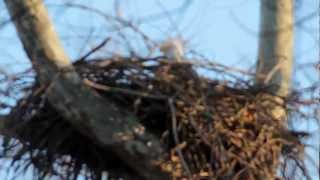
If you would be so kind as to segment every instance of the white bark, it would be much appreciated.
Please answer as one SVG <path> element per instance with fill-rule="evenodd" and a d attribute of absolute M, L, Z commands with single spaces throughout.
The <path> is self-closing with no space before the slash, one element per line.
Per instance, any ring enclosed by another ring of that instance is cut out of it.
<path fill-rule="evenodd" d="M 291 85 L 293 57 L 292 58 L 293 50 L 293 0 L 261 0 L 261 8 L 259 54 L 256 75 L 256 83 L 261 86 L 261 85 L 265 86 L 270 87 L 270 92 L 275 95 L 285 97 L 290 93 L 290 87 Z"/>

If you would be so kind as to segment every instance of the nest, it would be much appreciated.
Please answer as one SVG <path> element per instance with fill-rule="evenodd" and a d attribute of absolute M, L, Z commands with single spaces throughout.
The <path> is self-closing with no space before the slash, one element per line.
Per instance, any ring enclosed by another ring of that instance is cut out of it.
<path fill-rule="evenodd" d="M 301 150 L 301 144 L 297 135 L 287 130 L 283 122 L 273 117 L 265 104 L 269 104 L 264 91 L 250 86 L 241 87 L 199 76 L 192 64 L 186 63 L 179 63 L 156 59 L 147 59 L 116 58 L 102 60 L 80 61 L 74 63 L 76 70 L 86 83 L 101 95 L 127 111 L 134 113 L 141 123 L 151 132 L 160 139 L 167 153 L 163 155 L 163 161 L 159 168 L 171 174 L 174 179 L 259 179 L 264 176 L 268 179 L 276 179 L 280 165 L 284 165 L 283 157 L 298 159 Z M 53 175 L 68 179 L 75 178 L 81 174 L 89 179 L 100 179 L 105 172 L 114 178 L 135 176 L 135 172 L 109 150 L 99 146 L 73 128 L 49 103 L 46 96 L 46 87 L 40 86 L 37 80 L 32 86 L 29 94 L 20 101 L 11 113 L 12 120 L 10 125 L 18 135 L 19 146 L 12 142 L 5 145 L 7 153 L 13 154 L 17 169 L 24 169 L 32 164 L 37 171 L 39 179 Z M 12 151 L 11 146 L 16 146 Z"/>

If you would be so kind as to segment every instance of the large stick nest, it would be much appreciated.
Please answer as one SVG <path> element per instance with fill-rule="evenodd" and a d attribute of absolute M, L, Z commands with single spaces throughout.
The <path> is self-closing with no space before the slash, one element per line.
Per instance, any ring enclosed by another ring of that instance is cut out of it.
<path fill-rule="evenodd" d="M 276 179 L 277 171 L 281 165 L 286 166 L 285 159 L 289 158 L 298 160 L 302 147 L 296 133 L 287 130 L 284 121 L 272 117 L 269 106 L 280 106 L 266 97 L 272 97 L 261 90 L 253 87 L 239 87 L 227 83 L 200 77 L 192 65 L 187 63 L 180 63 L 157 59 L 146 60 L 142 59 L 113 58 L 104 60 L 83 61 L 74 63 L 76 69 L 86 84 L 90 86 L 103 97 L 129 112 L 134 113 L 147 130 L 159 138 L 167 153 L 162 156 L 163 161 L 159 168 L 169 173 L 175 178 L 209 179 L 213 178 L 224 179 L 258 179 L 262 177 L 269 179 Z M 107 171 L 112 177 L 133 177 L 136 173 L 109 150 L 99 146 L 90 139 L 80 133 L 65 120 L 48 102 L 46 94 L 46 87 L 41 85 L 36 81 L 32 86 L 29 94 L 20 101 L 11 113 L 12 120 L 10 125 L 16 133 L 19 140 L 19 145 L 13 142 L 4 144 L 7 154 L 13 155 L 14 159 L 13 164 L 19 169 L 23 170 L 30 165 L 34 165 L 40 179 L 49 175 L 56 175 L 62 178 L 75 178 L 79 175 L 83 175 L 89 179 L 98 179 Z"/>

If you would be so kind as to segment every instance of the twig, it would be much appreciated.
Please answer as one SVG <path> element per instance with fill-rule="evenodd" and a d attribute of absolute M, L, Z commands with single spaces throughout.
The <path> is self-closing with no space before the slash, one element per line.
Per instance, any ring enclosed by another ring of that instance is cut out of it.
<path fill-rule="evenodd" d="M 173 99 L 169 97 L 168 102 L 170 108 L 172 120 L 172 127 L 173 137 L 176 144 L 177 145 L 181 144 L 180 143 L 179 138 L 177 132 L 177 125 L 175 109 L 173 103 Z M 189 177 L 191 177 L 191 172 L 184 158 L 180 148 L 177 148 L 176 150 L 181 161 L 182 165 Z"/>
<path fill-rule="evenodd" d="M 83 61 L 88 57 L 103 47 L 112 39 L 110 37 L 106 37 L 108 38 L 105 38 L 102 42 L 92 49 L 87 53 L 79 59 L 79 61 Z"/>
<path fill-rule="evenodd" d="M 283 57 L 283 60 L 278 62 L 270 71 L 269 73 L 265 75 L 264 79 L 264 83 L 263 81 L 264 85 L 266 85 L 270 83 L 270 82 L 273 78 L 276 72 L 278 72 L 281 67 L 282 67 L 283 63 L 286 59 Z"/>
<path fill-rule="evenodd" d="M 141 37 L 145 42 L 148 49 L 151 50 L 153 45 L 156 44 L 153 40 L 152 40 L 143 32 L 136 26 L 130 21 L 127 21 L 127 20 L 120 17 L 116 17 L 109 15 L 102 11 L 98 9 L 93 7 L 87 6 L 80 4 L 73 3 L 71 2 L 67 2 L 69 3 L 65 3 L 64 6 L 74 8 L 87 11 L 92 12 L 102 17 L 108 21 L 109 24 L 110 22 L 110 20 L 115 21 L 121 24 L 125 27 L 127 27 L 129 28 L 141 36 Z"/>
<path fill-rule="evenodd" d="M 146 98 L 154 99 L 159 100 L 163 100 L 167 99 L 167 97 L 163 95 L 154 95 L 144 92 L 140 92 L 127 89 L 119 88 L 115 87 L 111 87 L 106 85 L 96 83 L 87 79 L 84 79 L 83 82 L 87 85 L 96 89 L 100 90 L 109 91 L 118 92 L 126 94 L 135 95 L 133 96 L 138 96 Z"/>
<path fill-rule="evenodd" d="M 198 128 L 195 121 L 190 115 L 190 122 L 193 127 L 194 128 L 201 139 L 206 145 L 210 146 L 213 144 L 204 136 L 205 135 L 203 134 L 207 135 L 205 131 L 204 133 L 199 127 Z"/>

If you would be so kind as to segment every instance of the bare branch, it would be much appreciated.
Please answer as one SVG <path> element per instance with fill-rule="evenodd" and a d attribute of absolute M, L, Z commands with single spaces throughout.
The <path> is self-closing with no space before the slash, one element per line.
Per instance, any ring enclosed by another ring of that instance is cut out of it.
<path fill-rule="evenodd" d="M 81 57 L 79 61 L 80 61 L 84 60 L 97 51 L 102 48 L 109 42 L 111 38 L 109 37 L 108 37 L 103 40 L 103 41 L 93 48 L 91 50 Z"/>

